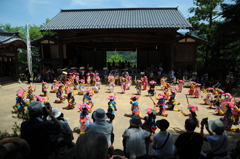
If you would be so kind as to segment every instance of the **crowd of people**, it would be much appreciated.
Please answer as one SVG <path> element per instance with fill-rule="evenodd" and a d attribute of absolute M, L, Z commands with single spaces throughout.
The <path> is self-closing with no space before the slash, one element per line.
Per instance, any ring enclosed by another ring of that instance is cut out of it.
<path fill-rule="evenodd" d="M 17 138 L 18 142 L 24 142 L 23 146 L 16 145 L 17 148 L 8 149 L 7 142 L 16 144 L 10 139 L 2 143 L 1 152 L 5 155 L 12 155 L 13 151 L 20 151 L 20 156 L 27 158 L 48 158 L 51 156 L 58 157 L 74 147 L 75 153 L 75 158 L 83 159 L 124 158 L 132 158 L 143 159 L 148 158 L 148 152 L 149 144 L 154 150 L 153 157 L 161 159 L 178 158 L 182 159 L 212 158 L 218 158 L 223 159 L 228 158 L 227 148 L 228 142 L 227 134 L 223 131 L 237 131 L 237 128 L 232 128 L 232 124 L 239 124 L 240 100 L 218 88 L 214 87 L 205 88 L 202 92 L 200 89 L 201 84 L 195 82 L 184 77 L 184 80 L 177 80 L 178 86 L 167 82 L 167 78 L 159 78 L 161 93 L 157 93 L 156 86 L 157 81 L 153 78 L 145 76 L 139 79 L 132 78 L 126 68 L 121 71 L 115 70 L 108 71 L 108 68 L 104 68 L 101 74 L 91 68 L 86 72 L 84 67 L 78 68 L 74 68 L 58 69 L 58 78 L 54 79 L 50 87 L 46 82 L 42 82 L 42 93 L 38 96 L 34 95 L 35 90 L 33 85 L 29 85 L 27 89 L 20 88 L 17 92 L 16 97 L 16 104 L 12 112 L 16 113 L 24 111 L 26 106 L 29 114 L 29 120 L 25 121 L 21 124 L 21 139 Z M 114 87 L 120 85 L 123 95 L 130 87 L 135 81 L 137 94 L 130 97 L 131 113 L 130 126 L 122 133 L 123 141 L 123 155 L 114 155 L 114 134 L 113 121 L 117 110 L 117 105 L 115 101 L 117 97 L 111 94 L 106 98 L 109 100 L 107 111 L 100 109 L 93 111 L 94 103 L 92 97 L 100 91 L 102 82 L 109 86 L 110 93 L 114 93 Z M 190 113 L 188 114 L 175 107 L 180 104 L 177 100 L 177 93 L 181 93 L 184 85 L 190 85 L 189 95 L 201 99 L 205 92 L 206 97 L 202 103 L 216 108 L 216 114 L 224 116 L 218 120 L 210 121 L 205 117 L 200 123 L 197 115 L 198 107 L 188 103 L 187 107 Z M 73 142 L 73 135 L 68 123 L 63 114 L 56 108 L 52 108 L 49 102 L 48 93 L 56 93 L 56 103 L 61 103 L 67 99 L 68 105 L 65 109 L 74 109 L 76 105 L 74 96 L 78 94 L 83 96 L 82 103 L 77 106 L 80 111 L 80 136 L 74 146 Z M 155 121 L 157 115 L 168 117 L 167 111 L 181 111 L 183 115 L 189 117 L 185 122 L 185 126 L 186 132 L 178 136 L 177 140 L 173 144 L 172 134 L 167 131 L 170 123 L 165 119 Z M 138 102 L 141 94 L 141 90 L 148 90 L 148 96 L 152 99 L 153 105 L 145 110 L 147 115 L 142 116 Z M 211 148 L 209 153 L 202 152 L 203 140 L 210 143 Z M 169 75 L 170 81 L 174 79 L 174 73 L 172 69 Z M 200 133 L 194 132 L 196 127 L 200 127 Z M 204 136 L 204 128 L 209 134 L 209 136 Z M 234 156 L 239 156 L 239 151 L 236 149 Z M 153 97 L 157 98 L 158 102 L 154 102 Z M 160 132 L 155 134 L 158 127 Z M 228 80 L 232 80 L 230 74 Z"/>

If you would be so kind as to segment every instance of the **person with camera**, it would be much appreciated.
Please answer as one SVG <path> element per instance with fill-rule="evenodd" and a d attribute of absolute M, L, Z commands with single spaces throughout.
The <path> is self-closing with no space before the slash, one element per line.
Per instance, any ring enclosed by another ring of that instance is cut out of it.
<path fill-rule="evenodd" d="M 201 134 L 194 132 L 196 125 L 195 121 L 192 119 L 186 119 L 185 122 L 185 126 L 186 132 L 182 134 L 179 135 L 175 143 L 175 146 L 177 150 L 177 154 L 179 158 L 180 159 L 199 159 L 203 143 L 203 138 L 201 135 Z"/>
<path fill-rule="evenodd" d="M 53 151 L 54 147 L 53 143 L 50 139 L 50 135 L 55 135 L 59 134 L 62 130 L 62 128 L 60 124 L 57 119 L 53 115 L 51 110 L 51 106 L 47 107 L 45 107 L 42 103 L 37 101 L 34 101 L 29 104 L 28 109 L 30 119 L 21 123 L 21 129 L 20 127 L 21 134 L 21 138 L 27 141 L 29 145 L 30 149 L 30 152 L 28 156 L 29 159 L 33 158 L 38 159 L 42 159 L 49 158 L 49 157 Z M 46 121 L 46 116 L 49 115 L 54 123 L 51 123 Z M 44 119 L 43 117 L 44 114 Z"/>
<path fill-rule="evenodd" d="M 228 143 L 228 137 L 226 133 L 224 133 L 224 125 L 222 121 L 218 120 L 213 120 L 208 122 L 205 118 L 201 122 L 201 130 L 200 132 L 203 137 L 203 140 L 209 142 L 211 147 L 209 153 L 201 152 L 201 157 L 208 159 L 228 159 L 227 149 Z M 209 134 L 209 136 L 204 136 L 204 127 L 205 127 Z M 215 134 L 213 133 L 214 131 L 215 133 Z"/>

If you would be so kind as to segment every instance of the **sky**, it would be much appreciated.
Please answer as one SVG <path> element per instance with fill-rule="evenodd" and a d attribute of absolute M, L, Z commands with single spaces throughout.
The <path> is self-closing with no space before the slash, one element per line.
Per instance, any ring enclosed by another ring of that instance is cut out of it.
<path fill-rule="evenodd" d="M 193 2 L 195 0 L 0 0 L 0 24 L 5 24 L 10 23 L 13 27 L 18 26 L 24 26 L 27 20 L 29 24 L 40 25 L 44 23 L 46 18 L 51 19 L 59 13 L 61 9 L 84 9 L 107 8 L 125 8 L 148 7 L 177 7 L 186 19 L 187 18 L 192 15 L 188 11 L 189 7 L 194 7 Z"/>

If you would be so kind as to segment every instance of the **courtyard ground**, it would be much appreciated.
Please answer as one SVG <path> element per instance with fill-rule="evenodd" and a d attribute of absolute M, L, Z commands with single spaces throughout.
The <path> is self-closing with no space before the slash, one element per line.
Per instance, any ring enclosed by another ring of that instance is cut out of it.
<path fill-rule="evenodd" d="M 121 94 L 120 86 L 115 86 L 115 93 L 110 94 L 116 96 L 117 108 L 116 116 L 113 122 L 115 138 L 114 145 L 115 149 L 123 149 L 122 142 L 122 134 L 127 127 L 128 129 L 130 117 L 128 117 L 124 114 L 130 114 L 130 97 L 136 93 L 135 86 L 131 86 L 131 90 L 127 90 L 125 94 Z M 0 88 L 0 118 L 1 120 L 0 129 L 2 132 L 6 130 L 7 132 L 11 133 L 14 122 L 22 123 L 18 119 L 11 117 L 15 115 L 11 113 L 12 106 L 15 104 L 15 92 L 20 88 L 26 88 L 28 85 L 24 82 L 25 83 L 11 85 Z M 183 116 L 181 112 L 171 111 L 167 111 L 168 117 L 157 116 L 157 120 L 164 118 L 170 122 L 170 128 L 167 130 L 173 134 L 173 141 L 174 143 L 178 135 L 184 132 L 184 122 L 187 117 Z M 62 104 L 53 103 L 56 99 L 55 93 L 49 93 L 49 101 L 53 107 L 57 108 L 63 113 L 65 117 L 69 122 L 69 124 L 72 130 L 76 130 L 79 129 L 79 111 L 76 105 L 76 108 L 72 110 L 66 110 L 61 108 L 67 106 L 67 100 Z M 200 122 L 203 118 L 207 117 L 211 120 L 219 119 L 221 116 L 214 115 L 214 109 L 208 109 L 206 105 L 202 105 L 203 101 L 203 98 L 199 99 L 189 97 L 189 102 L 191 105 L 198 106 L 200 110 L 197 112 Z M 107 111 L 107 102 L 108 104 L 107 96 L 110 95 L 107 85 L 103 85 L 99 93 L 95 94 L 92 99 L 95 104 L 93 110 L 96 110 L 97 108 L 101 108 Z M 147 91 L 142 91 L 139 103 L 142 115 L 146 115 L 144 110 L 148 107 L 153 107 L 153 103 L 147 95 Z M 180 105 L 176 106 L 176 108 L 181 109 L 186 113 L 188 113 L 187 106 L 186 95 L 189 89 L 190 88 L 184 88 L 182 93 L 177 93 L 177 101 L 181 103 Z M 227 132 L 229 143 L 228 150 L 234 149 L 236 141 L 240 139 L 240 132 Z M 41 94 L 41 84 L 36 83 L 36 90 L 33 94 L 37 95 Z M 81 104 L 83 96 L 77 95 L 75 97 L 77 105 Z M 209 149 L 209 144 L 205 142 L 204 143 L 203 151 Z M 74 141 L 76 141 L 78 137 L 78 133 L 74 133 Z M 159 90 L 160 86 L 157 86 L 157 93 L 163 92 Z M 200 128 L 196 128 L 195 132 L 200 132 Z M 152 99 L 156 102 L 158 101 L 155 98 Z M 205 135 L 207 133 L 205 129 L 204 131 Z M 233 126 L 240 128 L 239 124 L 238 126 Z M 156 132 L 160 132 L 157 129 Z"/>

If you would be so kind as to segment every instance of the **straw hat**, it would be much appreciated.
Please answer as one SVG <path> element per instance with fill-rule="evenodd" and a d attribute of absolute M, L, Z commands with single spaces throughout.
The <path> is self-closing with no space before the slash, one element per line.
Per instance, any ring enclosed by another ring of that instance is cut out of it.
<path fill-rule="evenodd" d="M 81 66 L 83 67 L 78 68 L 81 69 L 85 69 L 85 67 Z"/>
<path fill-rule="evenodd" d="M 89 67 L 89 70 L 92 70 L 93 68 L 94 67 Z"/>
<path fill-rule="evenodd" d="M 67 74 L 67 72 L 65 71 L 61 72 L 64 74 Z"/>
<path fill-rule="evenodd" d="M 107 70 L 109 68 L 105 67 L 104 66 L 103 70 Z"/>

